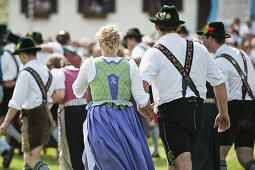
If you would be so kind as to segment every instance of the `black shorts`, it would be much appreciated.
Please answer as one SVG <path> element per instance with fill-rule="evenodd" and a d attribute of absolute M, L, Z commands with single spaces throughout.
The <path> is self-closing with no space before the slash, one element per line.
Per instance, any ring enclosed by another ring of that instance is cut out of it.
<path fill-rule="evenodd" d="M 221 133 L 221 145 L 228 146 L 232 146 L 233 142 L 235 144 L 235 148 L 240 147 L 249 147 L 253 148 L 254 144 L 255 130 L 255 121 L 254 117 L 255 113 L 255 102 L 251 101 L 246 101 L 234 100 L 229 102 L 228 103 L 228 107 L 231 126 L 226 132 Z"/>
<path fill-rule="evenodd" d="M 159 112 L 158 121 L 160 136 L 163 143 L 168 161 L 170 165 L 173 165 L 175 159 L 181 154 L 185 152 L 190 152 L 194 146 L 198 133 L 201 127 L 202 122 L 203 110 L 203 100 L 199 98 L 182 98 L 160 105 L 158 108 Z"/>

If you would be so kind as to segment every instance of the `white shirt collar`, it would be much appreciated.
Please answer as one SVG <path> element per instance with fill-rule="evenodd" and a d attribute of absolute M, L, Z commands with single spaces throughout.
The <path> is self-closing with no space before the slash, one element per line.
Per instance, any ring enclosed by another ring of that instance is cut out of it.
<path fill-rule="evenodd" d="M 169 39 L 176 39 L 181 37 L 176 33 L 169 33 L 161 37 L 158 41 L 169 41 Z"/>
<path fill-rule="evenodd" d="M 215 57 L 219 56 L 221 54 L 225 51 L 227 51 L 225 50 L 229 47 L 225 44 L 222 45 L 217 49 L 215 53 Z"/>
<path fill-rule="evenodd" d="M 25 67 L 23 68 L 32 66 L 38 63 L 38 60 L 36 59 L 34 59 L 29 61 L 23 66 Z"/>

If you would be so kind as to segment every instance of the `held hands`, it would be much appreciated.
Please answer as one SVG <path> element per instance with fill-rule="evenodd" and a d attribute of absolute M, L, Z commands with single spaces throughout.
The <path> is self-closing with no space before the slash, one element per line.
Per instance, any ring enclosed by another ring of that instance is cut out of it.
<path fill-rule="evenodd" d="M 144 107 L 143 108 L 137 107 L 138 112 L 144 117 L 147 119 L 149 119 L 151 122 L 154 118 L 155 114 L 153 110 L 154 103 L 152 104 L 151 105 L 149 101 L 148 104 Z"/>
<path fill-rule="evenodd" d="M 218 127 L 218 132 L 221 133 L 225 131 L 230 128 L 230 120 L 228 114 L 221 114 L 219 113 L 216 118 L 215 121 L 214 128 Z"/>

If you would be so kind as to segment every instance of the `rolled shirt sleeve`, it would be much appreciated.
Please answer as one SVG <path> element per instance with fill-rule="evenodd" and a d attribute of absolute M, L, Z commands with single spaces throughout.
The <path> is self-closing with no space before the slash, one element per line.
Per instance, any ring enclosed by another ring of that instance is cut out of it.
<path fill-rule="evenodd" d="M 61 89 L 65 89 L 65 76 L 64 72 L 60 69 L 52 69 L 51 72 L 53 76 L 53 80 L 54 79 L 56 84 L 56 88 L 55 90 Z"/>
<path fill-rule="evenodd" d="M 147 81 L 149 84 L 150 86 L 151 84 L 153 79 L 157 73 L 158 71 L 158 64 L 162 64 L 157 60 L 154 58 L 157 58 L 152 56 L 156 55 L 160 52 L 156 50 L 158 49 L 151 48 L 146 51 L 142 59 L 140 64 L 139 69 L 142 79 L 143 80 Z"/>
<path fill-rule="evenodd" d="M 31 87 L 30 84 L 31 82 L 29 78 L 30 75 L 27 74 L 31 74 L 30 73 L 23 71 L 21 71 L 19 76 L 16 82 L 16 85 L 14 90 L 13 95 L 10 101 L 8 106 L 17 110 L 22 110 L 22 105 L 27 97 L 28 97 L 28 90 L 30 90 L 26 87 Z"/>

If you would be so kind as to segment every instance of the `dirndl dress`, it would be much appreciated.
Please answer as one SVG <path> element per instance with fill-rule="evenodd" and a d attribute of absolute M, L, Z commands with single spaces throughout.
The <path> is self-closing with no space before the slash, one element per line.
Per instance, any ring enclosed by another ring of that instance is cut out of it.
<path fill-rule="evenodd" d="M 129 73 L 129 62 L 122 60 L 116 64 L 112 62 L 109 63 L 100 58 L 95 60 L 97 72 L 94 80 L 90 84 L 92 100 L 88 106 L 87 118 L 83 125 L 84 141 L 84 145 L 85 147 L 82 158 L 85 168 L 85 169 L 94 170 L 100 169 L 109 170 L 154 170 L 154 166 L 147 142 L 132 103 L 129 101 L 131 93 L 131 83 Z"/>

